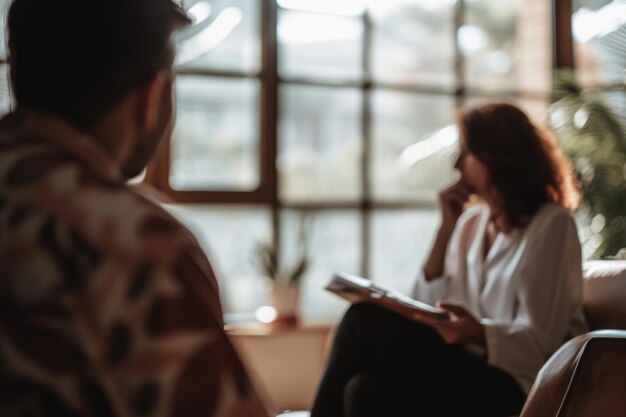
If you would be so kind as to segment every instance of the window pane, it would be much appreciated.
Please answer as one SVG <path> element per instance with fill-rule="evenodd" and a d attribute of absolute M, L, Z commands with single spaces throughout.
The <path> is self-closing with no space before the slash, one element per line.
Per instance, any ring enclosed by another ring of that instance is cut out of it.
<path fill-rule="evenodd" d="M 433 239 L 438 229 L 440 215 L 437 209 L 431 210 L 380 210 L 374 211 L 371 219 L 372 229 L 372 244 L 370 265 L 373 279 L 400 291 L 406 294 L 410 294 L 418 274 L 422 267 L 430 250 Z"/>
<path fill-rule="evenodd" d="M 467 14 L 465 23 L 458 31 L 459 44 L 466 58 L 466 74 L 469 87 L 484 90 L 522 90 L 535 92 L 548 93 L 551 87 L 551 68 L 552 64 L 551 49 L 551 3 L 544 0 L 522 0 L 512 1 L 490 0 L 475 0 L 466 3 Z"/>
<path fill-rule="evenodd" d="M 361 148 L 360 123 L 361 93 L 355 89 L 347 89 L 301 86 L 285 86 L 282 90 L 282 108 L 280 128 L 278 164 L 280 184 L 280 197 L 285 200 L 294 202 L 329 201 L 356 201 L 360 196 L 360 162 Z"/>
<path fill-rule="evenodd" d="M 309 77 L 331 79 L 340 78 L 359 79 L 362 75 L 362 47 L 363 25 L 361 19 L 314 13 L 309 13 L 289 11 L 280 11 L 278 17 L 279 65 L 279 71 L 281 75 L 286 76 Z"/>
<path fill-rule="evenodd" d="M 372 0 L 343 0 L 339 1 L 335 0 L 277 0 L 277 4 L 282 8 L 310 12 L 323 13 L 341 16 L 356 16 L 360 15 L 365 11 L 367 3 Z"/>
<path fill-rule="evenodd" d="M 361 240 L 360 213 L 356 211 L 316 211 L 309 214 L 307 220 L 310 225 L 309 241 L 310 267 L 304 278 L 301 295 L 301 303 L 300 314 L 303 319 L 334 319 L 348 306 L 346 302 L 324 289 L 334 273 L 340 271 L 359 275 L 361 256 L 360 244 Z M 294 250 L 299 227 L 303 218 L 300 212 L 289 210 L 282 213 L 282 221 L 281 247 L 285 258 L 285 264 L 290 265 L 297 254 Z"/>
<path fill-rule="evenodd" d="M 188 67 L 221 70 L 258 71 L 260 67 L 260 2 L 256 0 L 185 0 L 184 5 L 194 20 L 194 25 L 183 30 L 177 37 L 179 47 L 177 59 L 178 64 Z"/>
<path fill-rule="evenodd" d="M 259 154 L 258 104 L 259 87 L 256 80 L 248 79 L 241 80 L 179 76 L 177 82 L 178 107 L 177 112 L 177 121 L 171 145 L 170 182 L 173 189 L 180 190 L 251 190 L 258 186 L 260 181 Z"/>
<path fill-rule="evenodd" d="M 370 8 L 373 25 L 373 40 L 372 67 L 373 75 L 376 80 L 391 82 L 429 84 L 445 87 L 454 87 L 454 75 L 453 2 L 425 0 L 412 1 L 402 0 L 376 0 Z"/>
<path fill-rule="evenodd" d="M 548 126 L 548 119 L 549 115 L 548 110 L 550 104 L 549 100 L 528 99 L 521 98 L 516 101 L 516 103 L 522 110 L 526 112 L 529 117 L 535 122 L 543 126 Z"/>
<path fill-rule="evenodd" d="M 269 210 L 249 207 L 189 206 L 166 206 L 170 211 L 194 232 L 210 259 L 219 281 L 224 312 L 230 315 L 244 315 L 251 318 L 256 308 L 267 303 L 269 299 L 264 280 L 256 267 L 255 249 L 256 243 L 271 236 L 271 216 Z"/>
<path fill-rule="evenodd" d="M 454 100 L 451 96 L 416 94 L 378 91 L 373 94 L 373 170 L 372 174 L 374 198 L 378 200 L 421 201 L 435 201 L 437 190 L 454 179 L 453 165 L 458 145 L 458 134 L 454 126 Z"/>
<path fill-rule="evenodd" d="M 572 21 L 572 27 L 575 49 L 576 68 L 581 83 L 586 86 L 593 86 L 626 83 L 626 2 L 618 0 L 575 0 Z"/>
<path fill-rule="evenodd" d="M 12 3 L 8 0 L 0 0 L 0 22 L 1 26 L 0 35 L 0 59 L 6 59 L 7 54 L 6 47 L 6 27 L 9 4 Z"/>
<path fill-rule="evenodd" d="M 8 65 L 0 65 L 0 116 L 1 116 L 7 113 L 11 110 L 11 104 L 10 85 L 8 73 Z"/>

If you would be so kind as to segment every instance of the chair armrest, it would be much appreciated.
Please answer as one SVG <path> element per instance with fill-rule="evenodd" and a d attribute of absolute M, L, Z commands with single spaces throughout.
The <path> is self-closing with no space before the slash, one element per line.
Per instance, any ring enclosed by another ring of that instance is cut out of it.
<path fill-rule="evenodd" d="M 530 393 L 520 417 L 623 417 L 626 413 L 626 331 L 614 330 L 604 330 L 587 333 L 572 339 L 559 349 L 548 361 L 540 371 Z"/>

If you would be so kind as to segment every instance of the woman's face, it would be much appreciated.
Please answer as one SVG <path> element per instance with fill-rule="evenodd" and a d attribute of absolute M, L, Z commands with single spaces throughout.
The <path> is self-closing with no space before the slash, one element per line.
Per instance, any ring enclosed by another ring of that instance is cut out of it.
<path fill-rule="evenodd" d="M 487 167 L 481 162 L 478 159 L 475 155 L 471 153 L 467 147 L 465 138 L 462 137 L 460 143 L 460 153 L 454 167 L 460 172 L 462 181 L 476 191 L 476 193 L 484 197 L 486 196 L 490 183 L 489 175 Z"/>

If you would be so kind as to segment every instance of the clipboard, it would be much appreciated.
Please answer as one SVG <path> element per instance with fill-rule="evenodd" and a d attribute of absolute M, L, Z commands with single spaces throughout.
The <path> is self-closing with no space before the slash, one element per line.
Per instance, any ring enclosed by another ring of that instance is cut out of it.
<path fill-rule="evenodd" d="M 353 303 L 360 302 L 368 302 L 382 306 L 406 317 L 411 318 L 416 314 L 420 314 L 432 318 L 442 320 L 450 320 L 448 313 L 444 310 L 416 300 L 386 286 L 373 282 L 368 279 L 344 273 L 336 273 L 328 284 L 325 289 Z"/>

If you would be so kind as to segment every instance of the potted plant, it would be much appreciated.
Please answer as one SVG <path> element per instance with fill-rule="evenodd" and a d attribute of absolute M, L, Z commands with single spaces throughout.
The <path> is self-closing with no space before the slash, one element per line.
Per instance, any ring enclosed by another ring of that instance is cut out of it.
<path fill-rule="evenodd" d="M 295 262 L 288 266 L 281 265 L 279 260 L 276 246 L 272 240 L 264 240 L 257 243 L 256 250 L 258 265 L 260 271 L 269 284 L 272 305 L 276 311 L 277 316 L 273 323 L 284 324 L 296 323 L 298 319 L 297 315 L 300 296 L 300 288 L 302 280 L 309 267 L 308 242 L 307 225 L 305 221 L 301 221 L 298 228 L 297 253 Z"/>
<path fill-rule="evenodd" d="M 555 80 L 555 102 L 550 109 L 550 124 L 557 136 L 565 152 L 572 158 L 583 193 L 583 204 L 581 211 L 588 224 L 581 234 L 581 238 L 591 258 L 613 258 L 626 259 L 626 125 L 606 102 L 604 97 L 600 91 L 580 88 L 572 70 L 559 70 Z M 626 94 L 626 84 L 623 90 L 616 89 L 616 93 Z"/>

